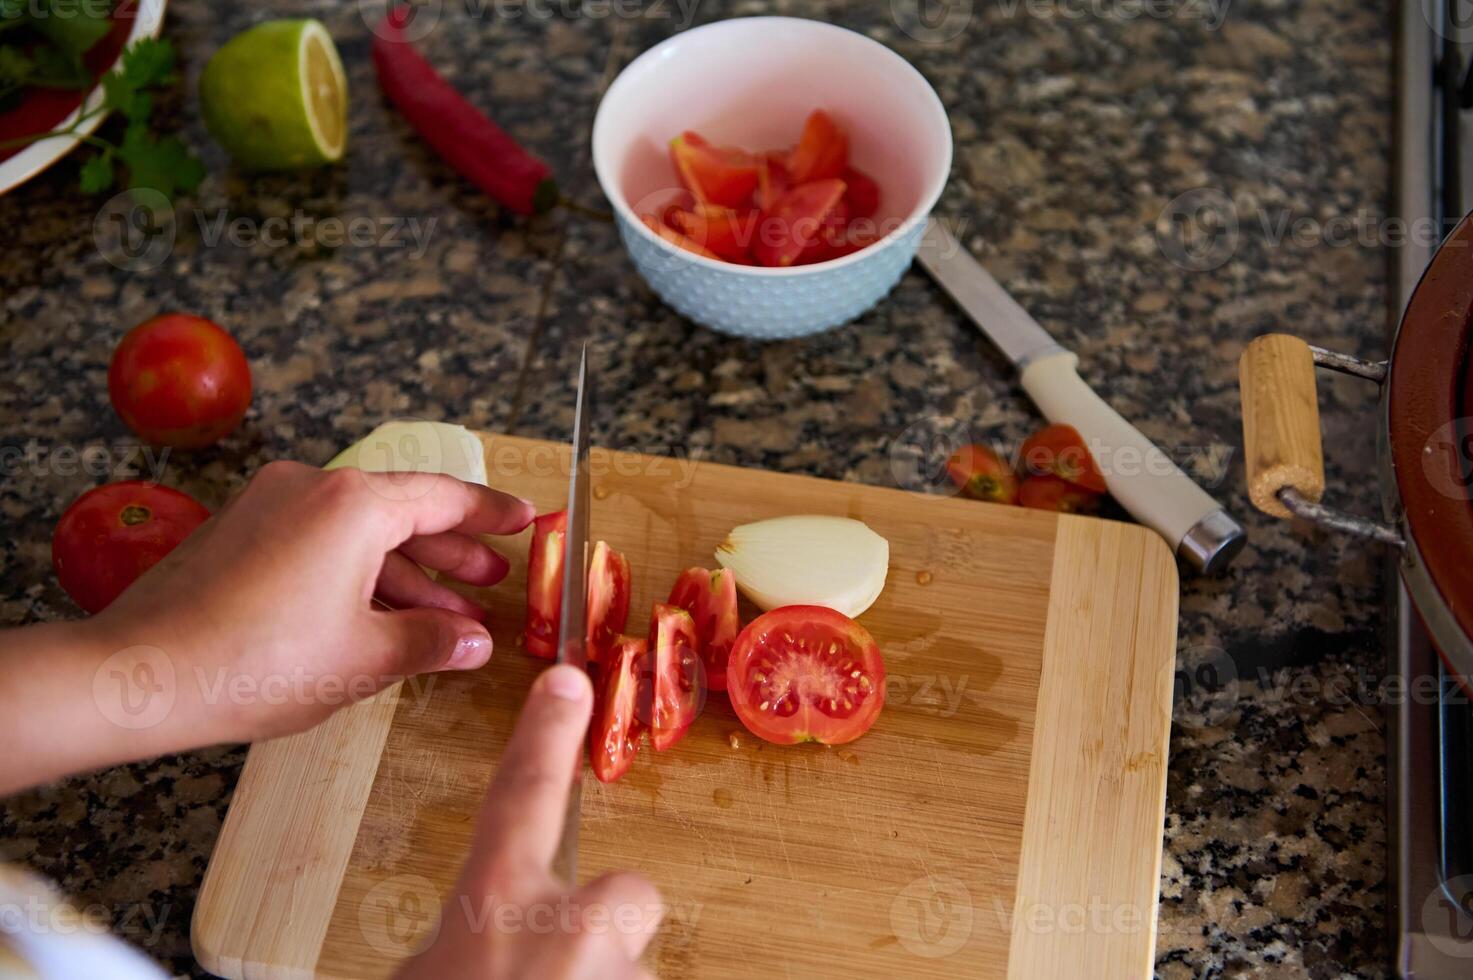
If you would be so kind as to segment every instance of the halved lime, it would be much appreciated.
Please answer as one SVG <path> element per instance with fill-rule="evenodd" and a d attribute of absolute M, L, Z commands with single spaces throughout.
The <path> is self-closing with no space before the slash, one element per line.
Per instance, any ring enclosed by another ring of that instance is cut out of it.
<path fill-rule="evenodd" d="M 200 82 L 201 107 L 210 132 L 238 165 L 247 170 L 296 170 L 341 160 L 347 141 L 347 81 L 335 45 L 325 27 L 315 19 L 269 20 L 238 34 L 217 51 L 205 67 Z"/>

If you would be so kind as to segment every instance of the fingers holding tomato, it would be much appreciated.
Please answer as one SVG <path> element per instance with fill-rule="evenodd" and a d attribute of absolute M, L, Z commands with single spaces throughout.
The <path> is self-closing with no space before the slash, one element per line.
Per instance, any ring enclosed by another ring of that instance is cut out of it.
<path fill-rule="evenodd" d="M 173 312 L 154 317 L 129 330 L 114 350 L 108 372 L 109 397 L 117 414 L 131 430 L 152 444 L 184 449 L 203 448 L 225 437 L 239 425 L 251 402 L 252 384 L 248 362 L 238 343 L 222 328 L 206 318 Z"/>

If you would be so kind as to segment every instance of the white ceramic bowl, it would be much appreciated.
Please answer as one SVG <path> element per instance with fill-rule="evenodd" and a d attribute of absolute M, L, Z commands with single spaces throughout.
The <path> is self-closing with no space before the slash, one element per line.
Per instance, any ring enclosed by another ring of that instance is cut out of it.
<path fill-rule="evenodd" d="M 621 236 L 638 271 L 668 304 L 690 319 L 726 333 L 766 339 L 806 335 L 842 324 L 866 311 L 891 290 L 912 260 L 927 218 L 945 183 L 953 156 L 950 128 L 941 101 L 924 77 L 896 53 L 863 35 L 821 22 L 784 17 L 753 17 L 722 21 L 677 34 L 639 56 L 611 84 L 598 109 L 593 128 L 593 164 L 602 189 L 613 205 Z M 827 262 L 786 268 L 748 267 L 702 257 L 669 244 L 644 226 L 639 215 L 658 212 L 679 193 L 679 183 L 668 153 L 668 142 L 684 130 L 695 130 L 713 143 L 757 150 L 794 145 L 810 111 L 824 108 L 849 135 L 851 164 L 873 176 L 883 191 L 877 221 L 890 232 L 880 241 L 856 253 Z"/>
<path fill-rule="evenodd" d="M 49 138 L 32 143 L 16 154 L 0 162 L 0 195 L 37 175 L 70 152 L 101 125 L 109 113 L 104 112 L 87 119 L 72 136 Z M 126 49 L 142 38 L 153 38 L 160 34 L 167 0 L 141 0 L 137 7 L 133 22 L 124 45 Z M 99 83 L 87 96 L 80 107 L 61 120 L 54 128 L 63 129 L 69 126 L 84 112 L 92 112 L 102 105 L 105 93 Z M 122 57 L 121 52 L 109 70 L 119 67 Z"/>

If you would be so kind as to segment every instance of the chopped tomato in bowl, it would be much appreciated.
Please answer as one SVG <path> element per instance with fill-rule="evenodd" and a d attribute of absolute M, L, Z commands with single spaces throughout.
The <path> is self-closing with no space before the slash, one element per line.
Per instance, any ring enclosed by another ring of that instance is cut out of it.
<path fill-rule="evenodd" d="M 637 272 L 666 304 L 698 323 L 735 335 L 765 339 L 808 335 L 853 320 L 883 298 L 909 268 L 930 213 L 949 176 L 953 145 L 945 110 L 927 80 L 904 58 L 872 38 L 830 24 L 787 17 L 744 17 L 703 25 L 668 38 L 633 60 L 607 88 L 594 121 L 592 157 L 599 183 L 614 209 L 617 230 Z M 760 247 L 763 218 L 793 189 L 825 179 L 844 182 L 839 202 L 817 217 L 818 236 L 783 221 L 772 222 L 774 242 Z M 735 230 L 725 214 L 701 214 L 701 223 L 669 209 L 697 214 L 698 204 L 736 212 Z M 732 247 L 730 230 L 744 235 Z"/>
<path fill-rule="evenodd" d="M 700 257 L 742 265 L 780 268 L 831 261 L 870 247 L 882 238 L 885 229 L 873 219 L 881 207 L 883 191 L 877 181 L 851 164 L 848 136 L 827 112 L 818 108 L 808 116 L 794 146 L 755 151 L 713 144 L 697 132 L 687 129 L 669 141 L 670 156 L 681 186 L 679 202 L 639 214 L 644 225 L 666 242 Z"/>

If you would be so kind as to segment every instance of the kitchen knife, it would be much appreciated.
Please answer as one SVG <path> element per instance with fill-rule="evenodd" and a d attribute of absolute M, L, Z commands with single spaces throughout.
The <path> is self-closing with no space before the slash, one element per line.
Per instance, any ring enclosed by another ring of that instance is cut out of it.
<path fill-rule="evenodd" d="M 1017 368 L 1022 386 L 1050 422 L 1068 424 L 1077 429 L 1101 466 L 1109 491 L 1135 518 L 1161 534 L 1190 568 L 1201 573 L 1214 573 L 1225 567 L 1247 542 L 1243 528 L 1163 452 L 1101 399 L 1077 374 L 1077 356 L 1060 346 L 1002 287 L 941 224 L 931 218 L 916 256 L 922 265 Z"/>
<path fill-rule="evenodd" d="M 586 636 L 586 609 L 590 507 L 589 453 L 592 382 L 588 375 L 587 347 L 585 343 L 578 370 L 567 508 L 567 531 L 564 546 L 564 569 L 556 662 L 585 670 L 587 665 Z M 579 823 L 581 815 L 582 751 L 581 747 L 553 871 L 570 885 L 576 885 Z"/>

